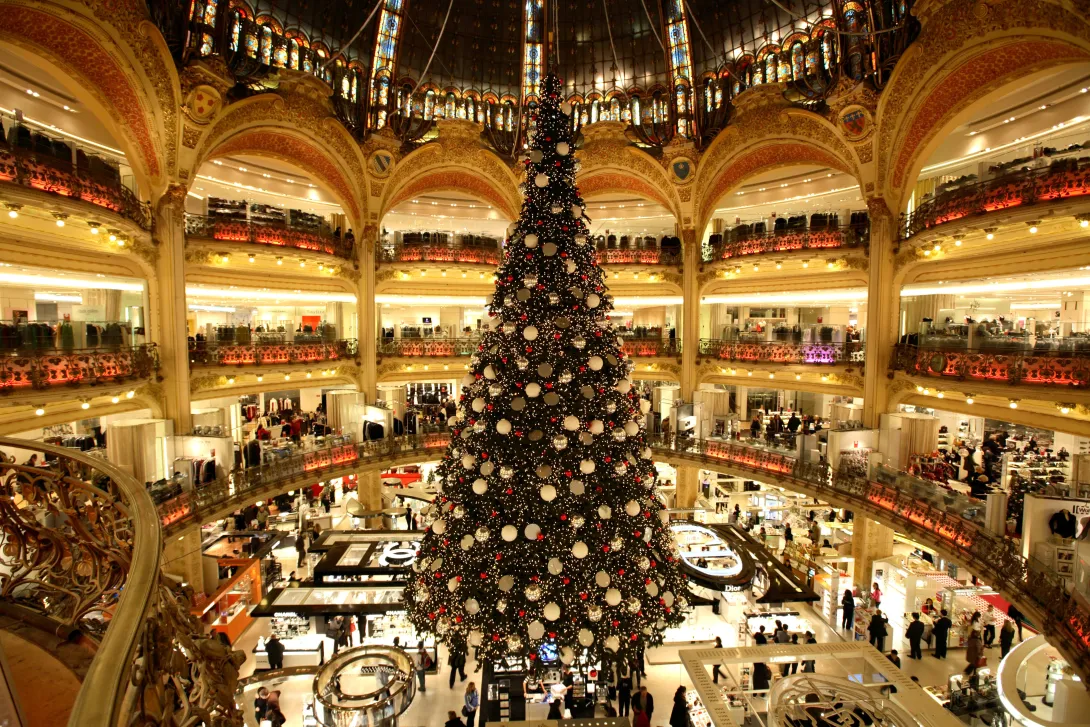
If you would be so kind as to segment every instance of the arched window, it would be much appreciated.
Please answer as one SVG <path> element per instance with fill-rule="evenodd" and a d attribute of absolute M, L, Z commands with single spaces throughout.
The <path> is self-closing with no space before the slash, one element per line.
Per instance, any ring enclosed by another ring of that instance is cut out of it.
<path fill-rule="evenodd" d="M 778 79 L 778 60 L 777 56 L 774 52 L 770 52 L 765 56 L 764 63 L 765 72 L 764 77 L 764 83 L 775 83 Z"/>
<path fill-rule="evenodd" d="M 274 44 L 273 59 L 273 65 L 280 68 L 287 67 L 288 63 L 288 45 L 282 38 L 278 38 Z"/>
<path fill-rule="evenodd" d="M 424 102 L 424 111 L 423 118 L 429 120 L 433 118 L 435 103 L 435 96 L 434 91 L 429 90 L 425 93 Z"/>
<path fill-rule="evenodd" d="M 444 111 L 445 117 L 449 119 L 456 118 L 457 114 L 456 105 L 457 100 L 453 92 L 448 92 L 446 96 L 445 107 Z"/>
<path fill-rule="evenodd" d="M 791 47 L 791 63 L 792 73 L 795 80 L 802 80 L 807 73 L 805 56 L 806 57 L 805 49 L 801 41 L 796 41 Z"/>
<path fill-rule="evenodd" d="M 271 28 L 267 26 L 262 26 L 258 57 L 259 62 L 265 65 L 271 65 L 271 60 L 273 33 Z"/>
<path fill-rule="evenodd" d="M 599 99 L 594 99 L 591 104 L 590 115 L 590 123 L 593 124 L 599 121 L 600 115 L 600 108 Z"/>
<path fill-rule="evenodd" d="M 616 95 L 610 101 L 610 120 L 615 121 L 621 121 L 621 111 L 620 102 Z"/>
<path fill-rule="evenodd" d="M 298 41 L 294 38 L 289 39 L 288 52 L 288 67 L 298 70 L 299 68 L 299 46 Z"/>
<path fill-rule="evenodd" d="M 641 117 L 641 105 L 639 96 L 632 96 L 630 103 L 630 118 L 633 123 L 640 123 Z"/>

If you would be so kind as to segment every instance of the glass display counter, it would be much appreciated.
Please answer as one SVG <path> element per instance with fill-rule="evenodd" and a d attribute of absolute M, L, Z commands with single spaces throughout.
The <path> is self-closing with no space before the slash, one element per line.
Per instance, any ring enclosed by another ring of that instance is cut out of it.
<path fill-rule="evenodd" d="M 797 611 L 785 611 L 775 611 L 744 613 L 745 629 L 751 636 L 759 632 L 761 626 L 765 627 L 765 635 L 771 641 L 772 635 L 776 628 L 776 621 L 780 621 L 786 627 L 789 634 L 797 634 L 802 638 L 807 631 L 814 633 L 814 625 Z"/>
<path fill-rule="evenodd" d="M 706 707 L 695 689 L 688 689 L 685 695 L 689 718 L 691 727 L 712 727 L 712 719 Z M 727 710 L 734 723 L 739 725 L 744 724 L 748 708 L 744 698 L 741 694 L 722 686 L 720 690 L 720 695 L 723 700 Z"/>
<path fill-rule="evenodd" d="M 211 632 L 224 633 L 232 645 L 253 620 L 249 612 L 250 606 L 258 602 L 262 597 L 260 561 L 252 560 L 247 568 L 238 571 L 235 576 L 221 586 L 211 598 L 199 602 L 191 613 L 199 618 Z"/>
<path fill-rule="evenodd" d="M 325 662 L 325 637 L 315 633 L 311 633 L 280 640 L 284 648 L 283 659 L 283 668 L 310 666 L 318 666 Z M 252 651 L 256 664 L 256 669 L 270 669 L 266 645 L 267 639 L 260 636 L 257 643 Z"/>

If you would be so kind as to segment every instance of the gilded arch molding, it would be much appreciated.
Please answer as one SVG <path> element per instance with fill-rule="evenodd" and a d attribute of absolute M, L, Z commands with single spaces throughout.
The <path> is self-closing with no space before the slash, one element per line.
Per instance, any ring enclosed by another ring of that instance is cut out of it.
<path fill-rule="evenodd" d="M 595 195 L 613 193 L 633 194 L 639 197 L 659 203 L 676 216 L 674 205 L 661 189 L 657 188 L 640 176 L 635 176 L 627 172 L 609 170 L 580 174 L 576 181 L 580 193 L 585 200 Z"/>
<path fill-rule="evenodd" d="M 394 205 L 413 195 L 431 191 L 456 189 L 463 183 L 468 185 L 463 190 L 494 205 L 512 220 L 516 219 L 521 205 L 518 176 L 514 170 L 494 153 L 482 147 L 480 140 L 480 127 L 468 120 L 451 119 L 438 121 L 439 137 L 399 159 L 388 177 L 383 180 L 371 180 L 370 195 L 378 200 L 376 221 L 381 220 Z"/>
<path fill-rule="evenodd" d="M 188 166 L 194 176 L 201 165 L 215 156 L 231 154 L 253 154 L 280 159 L 299 167 L 314 177 L 316 183 L 326 186 L 338 200 L 357 229 L 363 229 L 365 208 L 362 194 L 367 177 L 361 152 L 358 145 L 334 116 L 328 100 L 317 94 L 311 81 L 301 79 L 280 93 L 265 94 L 240 101 L 227 107 L 204 129 L 198 131 L 198 138 L 193 143 L 194 153 L 187 156 Z"/>
<path fill-rule="evenodd" d="M 615 191 L 630 192 L 660 202 L 680 222 L 683 218 L 682 194 L 661 164 L 645 152 L 631 144 L 625 135 L 626 126 L 622 123 L 603 121 L 584 128 L 584 145 L 577 153 L 581 167 L 576 182 L 583 197 L 596 192 Z M 689 184 L 682 188 L 687 200 L 693 186 Z"/>
<path fill-rule="evenodd" d="M 45 67 L 107 127 L 112 127 L 140 183 L 153 193 L 165 187 L 176 167 L 179 112 L 179 81 L 170 54 L 159 31 L 147 19 L 146 4 L 131 0 L 108 3 L 86 1 L 63 6 L 55 3 L 0 0 L 0 39 L 24 51 L 32 61 Z"/>
<path fill-rule="evenodd" d="M 923 29 L 901 59 L 879 101 L 877 113 L 877 175 L 884 196 L 900 210 L 929 151 L 937 145 L 944 130 L 951 128 L 972 104 L 1013 81 L 1052 67 L 1090 60 L 1090 8 L 1085 3 L 1065 4 L 1044 0 L 1028 3 L 991 3 L 980 0 L 953 0 L 930 3 L 918 8 Z"/>

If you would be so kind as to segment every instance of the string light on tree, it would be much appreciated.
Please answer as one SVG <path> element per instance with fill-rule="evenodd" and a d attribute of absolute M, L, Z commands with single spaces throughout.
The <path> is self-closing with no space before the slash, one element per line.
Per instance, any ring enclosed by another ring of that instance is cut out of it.
<path fill-rule="evenodd" d="M 628 375 L 632 367 L 607 316 L 613 307 L 588 236 L 585 206 L 575 187 L 570 120 L 560 110 L 561 81 L 551 74 L 545 79 L 532 147 L 525 156 L 525 198 L 519 220 L 512 227 L 489 307 L 494 329 L 483 338 L 462 382 L 458 412 L 451 422 L 452 443 L 438 468 L 443 490 L 426 512 L 426 531 L 405 597 L 413 626 L 450 645 L 480 647 L 479 661 L 501 657 L 523 657 L 531 669 L 539 668 L 543 645 L 554 645 L 564 663 L 596 664 L 613 655 L 629 659 L 638 648 L 660 644 L 664 629 L 679 623 L 687 607 L 686 588 L 663 509 L 654 492 L 656 474 L 644 432 L 650 403 L 637 397 Z"/>

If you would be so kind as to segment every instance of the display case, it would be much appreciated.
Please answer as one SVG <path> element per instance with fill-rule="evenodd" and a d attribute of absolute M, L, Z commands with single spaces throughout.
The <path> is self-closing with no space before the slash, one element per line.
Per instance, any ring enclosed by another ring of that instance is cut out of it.
<path fill-rule="evenodd" d="M 327 640 L 324 636 L 316 633 L 306 633 L 290 638 L 281 638 L 280 640 L 284 648 L 283 663 L 284 668 L 311 666 L 318 666 L 325 662 L 325 644 Z M 252 651 L 257 669 L 270 669 L 266 645 L 267 639 L 261 636 Z"/>
<path fill-rule="evenodd" d="M 414 652 L 422 640 L 426 651 L 430 654 L 433 666 L 427 672 L 434 673 L 438 668 L 439 660 L 438 647 L 433 635 L 427 634 L 422 635 L 417 632 L 408 619 L 406 611 L 401 610 L 393 610 L 378 614 L 369 614 L 365 617 L 363 634 L 361 638 L 362 645 L 376 645 L 391 644 L 396 637 L 407 651 Z"/>
<path fill-rule="evenodd" d="M 262 594 L 260 561 L 252 560 L 247 568 L 238 570 L 235 576 L 223 584 L 211 598 L 200 600 L 192 611 L 210 631 L 224 633 L 232 645 L 253 620 L 249 612 L 250 606 L 260 601 Z"/>
<path fill-rule="evenodd" d="M 695 689 L 688 689 L 685 695 L 689 718 L 691 727 L 712 727 L 713 722 L 707 708 Z M 719 691 L 727 710 L 734 723 L 740 725 L 745 723 L 748 706 L 742 694 L 731 690 L 723 686 Z"/>
<path fill-rule="evenodd" d="M 780 621 L 786 627 L 789 634 L 798 634 L 801 638 L 808 631 L 813 633 L 815 629 L 811 622 L 797 611 L 780 610 L 782 611 L 771 611 L 751 612 L 743 614 L 745 629 L 751 636 L 759 632 L 761 626 L 765 626 L 765 633 L 771 642 L 772 635 L 776 628 L 776 620 Z"/>

